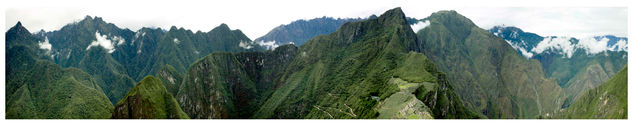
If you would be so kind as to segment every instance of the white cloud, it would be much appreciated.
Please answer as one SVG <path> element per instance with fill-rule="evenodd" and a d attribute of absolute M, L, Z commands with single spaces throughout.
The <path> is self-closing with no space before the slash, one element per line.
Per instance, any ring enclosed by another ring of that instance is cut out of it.
<path fill-rule="evenodd" d="M 530 52 L 538 54 L 551 49 L 556 50 L 561 54 L 563 54 L 569 58 L 573 56 L 574 53 L 580 49 L 585 49 L 587 54 L 596 54 L 607 51 L 607 50 L 612 51 L 628 51 L 627 41 L 622 40 L 622 39 L 612 46 L 608 46 L 609 38 L 603 37 L 599 38 L 589 37 L 584 37 L 579 39 L 577 44 L 572 43 L 570 40 L 573 37 L 545 37 L 543 41 L 542 41 L 534 48 Z M 618 47 L 616 50 L 616 46 Z"/>
<path fill-rule="evenodd" d="M 273 40 L 274 41 L 260 41 L 256 44 L 260 44 L 259 45 L 264 47 L 269 50 L 277 48 L 279 45 L 275 43 L 277 42 Z"/>
<path fill-rule="evenodd" d="M 239 46 L 240 47 L 247 49 L 250 49 L 254 47 L 251 45 L 249 45 L 251 44 L 245 41 L 240 41 Z"/>
<path fill-rule="evenodd" d="M 108 53 L 113 53 L 115 51 L 114 44 L 111 40 L 107 39 L 109 37 L 106 35 L 102 35 L 97 31 L 96 33 L 95 31 L 96 41 L 92 41 L 91 44 L 85 49 L 87 50 L 94 46 L 101 46 L 107 50 L 108 50 Z"/>
<path fill-rule="evenodd" d="M 39 48 L 42 49 L 50 51 L 52 50 L 52 46 L 49 42 L 49 40 L 46 36 L 45 39 L 43 42 L 38 42 Z"/>
<path fill-rule="evenodd" d="M 609 47 L 609 50 L 612 51 L 628 51 L 628 42 L 623 39 L 620 39 L 620 40 L 615 43 L 617 44 L 615 44 L 611 47 Z"/>
<path fill-rule="evenodd" d="M 179 44 L 181 42 L 176 38 L 174 38 L 173 41 L 174 43 Z"/>
<path fill-rule="evenodd" d="M 515 48 L 514 49 L 519 51 L 521 54 L 527 58 L 531 58 L 534 54 L 531 52 L 520 46 L 513 43 L 508 40 L 503 40 L 507 43 L 513 47 L 511 48 Z M 524 41 L 521 42 L 524 43 Z M 497 34 L 496 32 L 495 35 Z"/>
<path fill-rule="evenodd" d="M 116 42 L 118 44 L 116 45 L 121 45 L 125 43 L 125 39 L 121 38 L 123 37 L 118 36 L 114 36 L 113 38 L 112 36 L 112 40 Z"/>
<path fill-rule="evenodd" d="M 423 21 L 421 21 L 415 24 L 411 25 L 412 30 L 417 33 L 418 31 L 424 28 L 429 25 L 430 25 L 430 22 L 427 20 Z"/>
<path fill-rule="evenodd" d="M 523 48 L 519 48 L 519 50 L 522 54 L 524 56 L 528 58 L 531 58 L 533 55 L 533 53 L 528 51 L 527 50 Z"/>
<path fill-rule="evenodd" d="M 587 53 L 592 54 L 594 54 L 605 51 L 608 49 L 607 45 L 608 39 L 604 38 L 605 39 L 596 40 L 595 38 L 591 37 L 586 37 L 581 39 L 580 39 L 577 45 L 578 47 L 576 48 L 583 48 L 587 50 Z"/>
<path fill-rule="evenodd" d="M 563 54 L 568 57 L 571 57 L 574 52 L 576 48 L 575 47 L 569 40 L 571 38 L 565 37 L 546 37 L 542 40 L 544 41 L 539 42 L 536 47 L 534 47 L 531 51 L 536 53 L 538 54 L 550 49 L 560 50 L 562 53 Z"/>

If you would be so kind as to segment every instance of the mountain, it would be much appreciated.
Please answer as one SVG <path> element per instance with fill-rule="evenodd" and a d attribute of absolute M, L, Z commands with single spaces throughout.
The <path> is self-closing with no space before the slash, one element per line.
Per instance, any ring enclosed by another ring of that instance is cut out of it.
<path fill-rule="evenodd" d="M 155 63 L 146 65 L 144 69 L 138 69 L 141 71 L 140 75 L 155 75 L 163 66 L 168 64 L 174 67 L 177 72 L 184 73 L 189 65 L 198 59 L 203 57 L 213 52 L 238 52 L 262 50 L 264 48 L 254 43 L 245 35 L 239 30 L 231 30 L 226 24 L 222 24 L 208 32 L 199 32 L 193 33 L 192 31 L 181 28 L 171 27 L 157 43 L 156 50 L 149 52 L 140 52 L 143 53 L 150 53 L 152 58 L 150 61 Z M 137 43 L 145 43 L 140 41 Z"/>
<path fill-rule="evenodd" d="M 5 97 L 6 95 L 6 118 L 11 119 L 91 119 L 110 118 L 113 107 L 99 85 L 92 79 L 90 75 L 76 68 L 63 68 L 56 64 L 46 59 L 40 59 L 39 56 L 44 49 L 37 48 L 41 39 L 31 34 L 19 22 L 6 33 L 7 55 L 6 59 L 7 63 Z"/>
<path fill-rule="evenodd" d="M 102 47 L 106 50 L 107 54 L 124 67 L 125 69 L 119 73 L 127 75 L 137 81 L 148 75 L 155 75 L 164 65 L 168 64 L 174 67 L 179 72 L 184 73 L 186 68 L 190 63 L 214 51 L 234 52 L 262 50 L 264 48 L 254 43 L 249 39 L 239 30 L 231 30 L 226 24 L 222 24 L 208 32 L 193 31 L 173 26 L 169 29 L 153 28 L 142 28 L 137 31 L 132 31 L 128 29 L 122 29 L 113 24 L 105 22 L 102 18 L 96 17 L 86 16 L 83 20 L 67 25 L 56 31 L 41 33 L 41 37 L 46 39 L 52 45 L 51 49 L 51 55 L 56 63 L 66 67 L 78 67 L 79 62 L 84 58 L 88 51 L 94 47 Z"/>
<path fill-rule="evenodd" d="M 428 109 L 420 105 L 420 101 L 439 101 L 439 99 L 420 99 L 412 97 L 414 93 L 408 92 L 397 93 L 402 91 L 396 83 L 385 83 L 392 79 L 400 79 L 406 81 L 403 87 L 420 88 L 427 88 L 419 85 L 440 85 L 437 80 L 438 72 L 434 72 L 432 63 L 426 60 L 406 57 L 424 57 L 417 53 L 409 53 L 406 46 L 416 42 L 416 38 L 400 8 L 396 8 L 386 12 L 379 17 L 362 21 L 346 23 L 335 32 L 328 35 L 315 37 L 299 47 L 298 53 L 294 61 L 287 66 L 286 73 L 278 82 L 279 86 L 275 91 L 254 114 L 252 118 L 375 118 L 384 117 L 388 118 L 413 117 L 427 118 L 429 113 L 435 118 L 441 118 L 441 115 L 429 111 L 441 109 L 429 103 L 424 103 Z M 398 109 L 382 110 L 381 104 L 398 105 Z M 451 115 L 463 115 L 463 118 L 476 118 L 466 113 L 451 113 Z M 401 105 L 407 101 L 411 101 L 417 105 L 411 106 Z M 393 96 L 396 99 L 406 98 L 410 100 L 390 100 L 395 93 L 401 96 Z M 460 99 L 442 99 L 450 103 Z M 460 108 L 449 106 L 442 106 L 442 108 Z M 414 113 L 406 113 L 408 109 Z M 448 104 L 450 105 L 461 106 L 458 104 Z"/>
<path fill-rule="evenodd" d="M 286 25 L 281 25 L 271 30 L 267 34 L 256 39 L 253 41 L 260 43 L 260 45 L 264 45 L 268 44 L 267 48 L 270 49 L 274 48 L 280 45 L 289 44 L 291 43 L 300 46 L 308 40 L 316 36 L 328 34 L 337 30 L 343 24 L 348 22 L 352 22 L 364 20 L 360 18 L 340 18 L 324 17 L 307 20 L 300 20 L 294 21 Z"/>
<path fill-rule="evenodd" d="M 565 95 L 555 80 L 547 78 L 540 63 L 535 60 L 528 60 L 517 53 L 512 46 L 500 38 L 477 26 L 469 19 L 453 11 L 439 11 L 426 18 L 431 23 L 416 33 L 420 44 L 413 47 L 428 56 L 429 59 L 437 64 L 439 71 L 445 71 L 451 84 L 455 89 L 455 93 L 461 97 L 467 107 L 490 118 L 536 118 L 540 115 L 558 110 L 563 103 Z"/>
<path fill-rule="evenodd" d="M 611 35 L 582 38 L 552 36 L 542 37 L 536 34 L 523 31 L 517 27 L 507 26 L 496 26 L 488 31 L 503 39 L 515 48 L 517 52 L 530 59 L 535 59 L 540 61 L 546 73 L 547 77 L 555 79 L 559 85 L 563 88 L 567 96 L 563 108 L 574 102 L 574 101 L 588 90 L 597 87 L 605 82 L 627 63 L 628 38 L 624 37 L 616 37 Z"/>
<path fill-rule="evenodd" d="M 627 97 L 628 91 L 627 92 L 628 85 L 627 77 L 628 75 L 627 70 L 627 66 L 626 66 L 610 79 L 603 84 L 597 87 L 587 91 L 575 102 L 569 107 L 563 110 L 559 113 L 554 114 L 551 118 L 582 119 L 627 119 L 628 117 Z"/>
<path fill-rule="evenodd" d="M 134 85 L 135 81 L 125 73 L 125 68 L 111 57 L 107 52 L 107 49 L 100 47 L 91 47 L 94 48 L 87 51 L 85 55 L 80 61 L 77 67 L 83 70 L 87 71 L 87 73 L 91 75 L 103 90 L 109 98 L 111 103 L 114 104 L 125 96 L 125 93 L 131 89 Z"/>
<path fill-rule="evenodd" d="M 313 38 L 298 48 L 293 45 L 286 45 L 263 52 L 221 53 L 214 53 L 192 64 L 187 73 L 178 93 L 177 98 L 184 111 L 192 118 L 483 118 L 465 108 L 448 83 L 441 72 L 436 71 L 434 64 L 421 53 L 409 52 L 405 45 L 414 45 L 416 38 L 400 8 L 387 11 L 379 17 L 357 22 L 347 23 L 331 34 Z"/>
<path fill-rule="evenodd" d="M 530 58 L 536 55 L 546 53 L 553 53 L 563 55 L 570 58 L 576 55 L 576 52 L 582 52 L 586 55 L 596 55 L 599 53 L 611 51 L 611 52 L 626 51 L 628 50 L 628 38 L 624 37 L 617 37 L 612 35 L 596 36 L 579 38 L 564 36 L 541 36 L 534 33 L 525 32 L 519 28 L 512 26 L 496 26 L 488 30 L 491 33 L 506 40 L 514 48 L 521 54 L 528 58 Z"/>
<path fill-rule="evenodd" d="M 355 22 L 370 19 L 377 18 L 376 14 L 366 18 L 339 18 L 325 17 L 317 18 L 306 20 L 303 19 L 294 21 L 288 24 L 281 25 L 276 27 L 263 36 L 259 37 L 253 41 L 269 49 L 273 49 L 281 45 L 288 44 L 293 44 L 297 46 L 300 46 L 310 39 L 314 37 L 322 35 L 326 35 L 336 31 L 339 27 L 348 22 Z M 407 17 L 408 22 L 412 25 L 417 24 L 420 20 L 415 18 Z"/>
<path fill-rule="evenodd" d="M 232 30 L 224 23 L 208 32 L 194 32 L 181 28 L 171 27 L 168 31 L 158 28 L 142 28 L 135 32 L 128 29 L 122 29 L 111 23 L 108 23 L 99 17 L 86 16 L 83 20 L 69 24 L 58 30 L 49 32 L 41 31 L 36 34 L 34 38 L 39 40 L 29 44 L 40 48 L 41 58 L 52 61 L 64 67 L 75 67 L 87 72 L 92 76 L 109 98 L 113 104 L 120 100 L 134 85 L 138 81 L 147 75 L 157 75 L 164 66 L 169 65 L 180 74 L 184 73 L 187 67 L 197 59 L 215 51 L 230 52 L 237 52 L 263 50 L 261 46 L 254 43 L 239 30 Z M 24 32 L 17 30 L 12 30 L 10 34 Z M 14 39 L 17 35 L 9 35 L 8 39 Z M 169 88 L 175 93 L 179 89 Z"/>
<path fill-rule="evenodd" d="M 249 118 L 252 114 L 272 92 L 272 90 L 276 87 L 274 83 L 278 80 L 278 77 L 284 74 L 286 66 L 295 56 L 297 48 L 293 45 L 283 45 L 274 50 L 269 50 L 261 52 L 221 53 L 213 53 L 193 63 L 185 75 L 179 91 L 176 97 L 184 110 L 192 118 Z"/>
<path fill-rule="evenodd" d="M 170 65 L 165 65 L 158 73 L 156 78 L 158 78 L 162 81 L 168 92 L 175 96 L 177 94 L 181 84 L 183 80 L 183 75 L 177 71 Z"/>
<path fill-rule="evenodd" d="M 112 118 L 119 119 L 187 119 L 189 118 L 180 108 L 178 103 L 171 93 L 169 93 L 163 85 L 161 80 L 152 76 L 147 76 L 131 89 L 122 100 L 117 103 L 113 113 L 112 114 Z"/>

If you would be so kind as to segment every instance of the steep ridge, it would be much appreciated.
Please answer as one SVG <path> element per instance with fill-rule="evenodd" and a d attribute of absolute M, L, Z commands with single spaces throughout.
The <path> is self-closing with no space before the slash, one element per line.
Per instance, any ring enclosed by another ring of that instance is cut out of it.
<path fill-rule="evenodd" d="M 249 78 L 244 69 L 232 53 L 214 53 L 193 63 L 187 73 L 180 88 L 179 92 L 176 97 L 178 100 L 183 110 L 192 118 L 239 118 L 240 115 L 248 112 L 239 112 L 240 110 L 249 109 L 244 106 L 236 106 L 238 100 L 248 100 L 253 99 L 256 90 L 254 82 Z M 248 102 L 241 102 L 246 104 L 248 107 Z"/>
<path fill-rule="evenodd" d="M 111 103 L 114 104 L 120 100 L 124 97 L 126 92 L 130 90 L 134 85 L 135 81 L 130 77 L 125 74 L 125 68 L 111 57 L 107 52 L 107 50 L 101 47 L 92 47 L 93 49 L 88 50 L 83 58 L 78 64 L 78 68 L 87 71 L 87 73 L 91 75 L 100 86 L 109 98 Z"/>
<path fill-rule="evenodd" d="M 39 31 L 34 38 L 36 40 L 28 44 L 41 49 L 37 52 L 41 59 L 50 60 L 64 67 L 77 67 L 89 73 L 97 82 L 113 104 L 121 99 L 129 89 L 133 87 L 135 83 L 147 75 L 157 75 L 164 66 L 169 64 L 180 74 L 184 73 L 189 64 L 214 51 L 235 52 L 263 50 L 263 48 L 253 43 L 239 30 L 232 30 L 224 23 L 208 32 L 194 32 L 180 28 L 173 27 L 168 31 L 158 28 L 143 28 L 135 32 L 128 29 L 122 29 L 111 23 L 108 23 L 99 17 L 86 16 L 83 20 L 66 25 L 59 30 L 49 32 Z M 13 30 L 7 39 L 16 39 L 12 32 L 23 33 L 19 30 Z"/>
<path fill-rule="evenodd" d="M 438 81 L 443 74 L 435 70 L 435 66 L 422 54 L 408 51 L 405 45 L 415 45 L 416 38 L 401 10 L 397 8 L 387 12 L 379 17 L 359 22 L 347 23 L 331 35 L 315 37 L 297 49 L 294 45 L 286 45 L 264 52 L 222 53 L 213 53 L 191 65 L 177 95 L 177 99 L 185 112 L 192 118 L 384 118 L 481 118 L 483 117 L 466 109 L 446 81 Z M 405 88 L 399 89 L 399 83 L 389 82 L 390 78 L 402 80 Z M 386 106 L 399 106 L 395 110 Z M 406 98 L 404 102 L 396 99 Z M 408 103 L 416 103 L 410 107 Z"/>
<path fill-rule="evenodd" d="M 366 18 L 339 18 L 325 17 L 317 18 L 306 20 L 302 19 L 294 21 L 288 24 L 281 25 L 276 27 L 264 35 L 254 40 L 254 42 L 259 44 L 267 49 L 272 49 L 285 44 L 293 44 L 297 46 L 301 46 L 303 44 L 308 40 L 314 37 L 322 35 L 326 35 L 336 31 L 339 27 L 348 22 L 353 22 L 376 18 L 376 15 L 372 15 Z M 415 18 L 407 17 L 407 20 L 411 26 L 412 25 L 417 24 L 420 20 Z"/>
<path fill-rule="evenodd" d="M 555 113 L 551 118 L 584 119 L 628 119 L 628 101 L 627 97 L 628 91 L 627 66 L 626 66 L 610 79 L 603 84 L 593 89 L 587 91 L 575 102 L 569 107 L 563 110 L 559 113 Z"/>
<path fill-rule="evenodd" d="M 75 68 L 62 68 L 58 65 L 46 59 L 39 59 L 38 56 L 43 49 L 37 48 L 38 38 L 32 35 L 19 23 L 6 33 L 7 39 L 7 55 L 6 59 L 7 63 L 5 97 L 6 95 L 6 119 L 89 119 L 110 118 L 113 107 L 99 85 L 87 73 Z"/>
<path fill-rule="evenodd" d="M 187 119 L 189 118 L 181 109 L 178 103 L 171 93 L 169 93 L 163 85 L 161 80 L 152 76 L 147 76 L 131 89 L 122 100 L 117 103 L 113 113 L 112 114 L 112 118 L 117 119 Z"/>
<path fill-rule="evenodd" d="M 254 114 L 252 118 L 377 118 L 381 117 L 392 118 L 410 117 L 417 118 L 427 118 L 429 112 L 422 108 L 418 101 L 426 101 L 415 98 L 412 94 L 408 94 L 409 101 L 419 105 L 409 106 L 402 106 L 398 103 L 391 104 L 392 101 L 405 102 L 401 100 L 385 100 L 398 92 L 398 84 L 388 83 L 390 78 L 400 78 L 413 83 L 420 83 L 427 82 L 437 85 L 437 72 L 429 72 L 424 66 L 435 67 L 424 60 L 405 61 L 409 56 L 422 55 L 417 53 L 408 54 L 407 45 L 415 45 L 416 38 L 400 8 L 396 8 L 388 11 L 379 17 L 363 21 L 346 23 L 335 32 L 329 35 L 316 37 L 308 41 L 300 47 L 294 61 L 289 64 L 285 74 L 280 77 L 279 86 L 275 91 Z M 402 107 L 401 109 L 391 110 L 381 111 L 382 106 L 390 104 Z M 403 64 L 414 64 L 412 69 L 397 69 L 403 67 Z M 413 113 L 398 113 L 399 110 L 403 112 L 410 110 L 416 110 Z M 477 118 L 471 115 L 462 118 Z M 455 101 L 460 99 L 446 99 L 450 101 Z M 435 107 L 430 109 L 434 111 L 439 108 Z M 414 70 L 417 72 L 410 72 L 405 70 Z M 465 113 L 451 113 L 466 115 Z M 462 104 L 451 104 L 458 106 Z M 432 116 L 440 118 L 443 116 Z M 387 116 L 378 116 L 382 114 Z"/>
<path fill-rule="evenodd" d="M 530 59 L 535 59 L 540 61 L 543 67 L 547 77 L 555 79 L 565 92 L 567 96 L 563 108 L 572 103 L 586 91 L 594 88 L 604 83 L 626 64 L 627 57 L 628 39 L 625 37 L 618 37 L 610 35 L 589 37 L 580 38 L 561 36 L 549 36 L 543 37 L 533 33 L 523 31 L 519 28 L 511 26 L 496 26 L 488 30 L 488 31 L 503 39 L 514 48 L 520 54 Z M 594 48 L 588 46 L 603 47 L 605 48 Z"/>
<path fill-rule="evenodd" d="M 275 49 L 262 52 L 243 52 L 234 54 L 230 53 L 214 53 L 193 63 L 186 74 L 177 96 L 183 110 L 193 118 L 249 118 L 253 113 L 273 91 L 277 86 L 278 77 L 285 73 L 286 65 L 294 59 L 297 48 L 293 45 L 285 45 Z"/>
<path fill-rule="evenodd" d="M 182 75 L 175 70 L 172 66 L 167 64 L 159 71 L 156 78 L 158 78 L 162 81 L 168 92 L 175 96 L 178 92 L 178 91 L 183 79 L 183 75 Z"/>
<path fill-rule="evenodd" d="M 432 60 L 437 63 L 439 70 L 447 72 L 448 78 L 459 96 L 467 102 L 463 103 L 470 108 L 491 118 L 535 118 L 539 115 L 552 112 L 558 109 L 562 104 L 565 96 L 561 88 L 557 85 L 555 80 L 546 78 L 540 63 L 535 60 L 528 60 L 517 54 L 513 48 L 503 40 L 478 27 L 467 18 L 454 11 L 441 11 L 432 14 L 429 18 L 431 24 L 417 32 L 420 44 L 415 46 Z"/>

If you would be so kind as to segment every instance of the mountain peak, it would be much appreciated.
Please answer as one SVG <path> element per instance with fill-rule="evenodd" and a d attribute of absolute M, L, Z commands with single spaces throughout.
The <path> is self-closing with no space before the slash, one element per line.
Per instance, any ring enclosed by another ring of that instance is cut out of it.
<path fill-rule="evenodd" d="M 88 15 L 86 15 L 86 17 L 80 21 L 80 24 L 88 25 L 101 24 L 108 24 L 108 23 L 104 21 L 101 17 L 94 16 L 94 19 L 92 16 Z"/>
<path fill-rule="evenodd" d="M 223 23 L 218 26 L 212 29 L 212 31 L 220 30 L 221 31 L 231 31 L 228 25 L 224 23 Z"/>
<path fill-rule="evenodd" d="M 460 14 L 453 10 L 443 10 L 441 11 L 436 12 L 432 14 L 431 14 L 430 18 L 438 21 L 443 24 L 447 25 L 448 24 L 453 24 L 461 26 L 459 27 L 468 28 L 474 27 L 476 26 L 471 20 L 464 16 Z"/>
<path fill-rule="evenodd" d="M 404 13 L 401 9 L 400 7 L 395 7 L 397 8 L 391 9 L 389 10 L 384 13 L 379 17 L 381 21 L 382 20 L 392 20 L 389 22 L 400 24 L 407 24 L 407 19 Z"/>
<path fill-rule="evenodd" d="M 20 21 L 19 20 L 16 24 L 7 31 L 7 34 L 30 34 L 30 32 L 24 27 Z M 9 37 L 9 35 L 6 36 Z M 7 40 L 9 40 L 8 38 Z"/>
<path fill-rule="evenodd" d="M 5 34 L 6 37 L 5 40 L 7 44 L 7 48 L 16 43 L 20 43 L 29 45 L 36 46 L 37 41 L 31 36 L 32 34 L 22 25 L 20 21 L 18 21 L 15 26 L 11 27 Z"/>
<path fill-rule="evenodd" d="M 93 19 L 90 15 L 86 15 L 84 18 L 84 19 L 81 20 L 83 21 L 92 21 Z"/>
<path fill-rule="evenodd" d="M 472 29 L 472 28 L 477 27 L 471 20 L 453 10 L 443 10 L 430 14 L 432 15 L 427 18 L 428 20 L 429 18 L 431 25 L 440 25 L 446 28 L 448 31 L 453 33 L 460 40 L 464 40 L 470 33 Z"/>
<path fill-rule="evenodd" d="M 404 16 L 404 12 L 402 11 L 401 7 L 397 7 L 392 9 L 391 9 L 385 12 L 383 15 L 387 14 L 391 14 L 400 15 Z"/>
<path fill-rule="evenodd" d="M 25 26 L 24 28 L 21 22 L 19 20 L 16 24 L 16 26 L 15 24 L 12 28 L 11 27 L 9 31 L 14 30 L 24 30 L 28 32 L 28 30 L 26 30 Z"/>
<path fill-rule="evenodd" d="M 18 21 L 16 25 L 13 27 L 22 27 L 22 25 L 20 21 Z"/>

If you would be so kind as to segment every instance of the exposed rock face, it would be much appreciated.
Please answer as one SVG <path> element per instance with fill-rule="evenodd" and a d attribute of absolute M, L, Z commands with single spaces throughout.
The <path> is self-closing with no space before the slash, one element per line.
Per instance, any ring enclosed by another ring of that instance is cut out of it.
<path fill-rule="evenodd" d="M 180 102 L 183 109 L 191 118 L 237 118 L 239 114 L 238 111 L 244 109 L 248 109 L 234 104 L 238 103 L 244 103 L 248 105 L 248 101 L 238 102 L 238 100 L 252 100 L 255 94 L 256 90 L 254 83 L 246 73 L 242 65 L 238 61 L 232 53 L 214 53 L 191 65 L 191 67 L 188 71 L 183 83 L 177 96 L 178 101 Z"/>
<path fill-rule="evenodd" d="M 161 79 L 168 92 L 175 96 L 178 92 L 178 90 L 182 82 L 183 78 L 181 74 L 177 71 L 170 65 L 165 65 L 157 74 L 157 78 Z"/>
<path fill-rule="evenodd" d="M 127 93 L 123 100 L 119 101 L 116 106 L 112 115 L 112 118 L 119 119 L 185 119 L 189 118 L 180 108 L 178 103 L 173 96 L 169 93 L 167 91 L 160 80 L 151 76 L 149 76 L 140 81 L 131 91 Z"/>
<path fill-rule="evenodd" d="M 247 52 L 234 54 L 230 53 L 214 53 L 192 64 L 187 73 L 184 79 L 177 97 L 183 109 L 191 118 L 249 118 L 252 114 L 259 106 L 270 94 L 271 90 L 276 89 L 276 79 L 284 73 L 287 64 L 292 61 L 295 56 L 297 48 L 293 45 L 284 45 L 272 51 L 258 52 Z"/>

